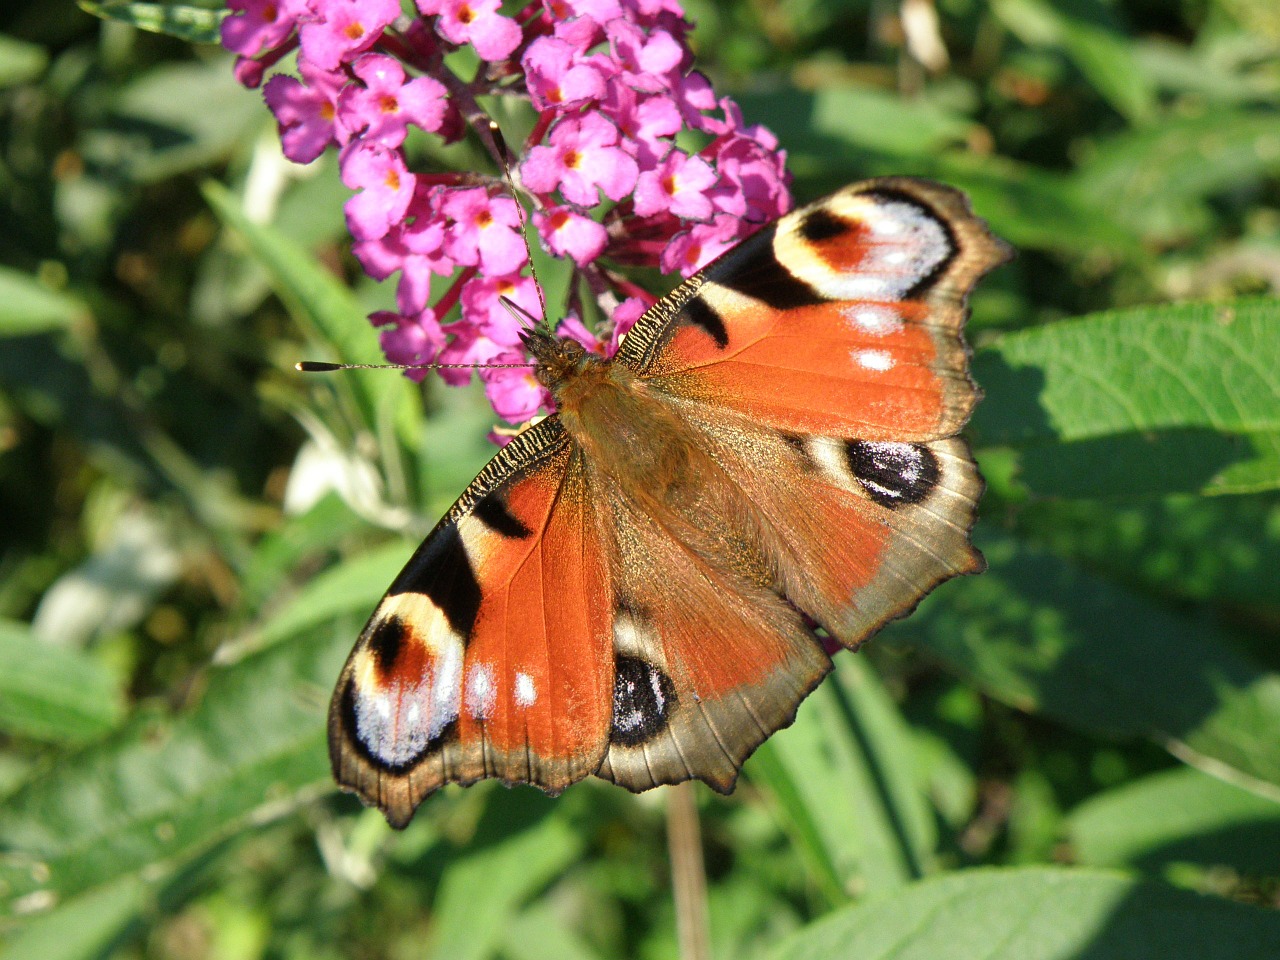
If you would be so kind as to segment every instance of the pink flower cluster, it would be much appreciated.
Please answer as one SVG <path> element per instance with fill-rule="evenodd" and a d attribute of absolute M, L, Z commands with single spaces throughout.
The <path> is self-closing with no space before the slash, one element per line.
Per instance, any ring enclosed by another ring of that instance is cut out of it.
<path fill-rule="evenodd" d="M 355 192 L 344 208 L 356 256 L 369 274 L 381 280 L 398 273 L 397 311 L 374 314 L 385 352 L 395 362 L 421 364 L 526 364 L 517 322 L 501 303 L 505 297 L 538 318 L 542 312 L 521 233 L 521 213 L 502 176 L 461 172 L 427 173 L 413 171 L 403 145 L 412 127 L 454 142 L 470 131 L 502 163 L 478 97 L 509 97 L 529 101 L 536 114 L 512 173 L 544 250 L 574 264 L 567 314 L 558 331 L 606 355 L 654 297 L 622 276 L 622 266 L 655 266 L 687 276 L 790 206 L 784 155 L 767 129 L 747 125 L 731 99 L 717 99 L 705 77 L 691 69 L 690 27 L 677 0 L 536 0 L 504 17 L 499 0 L 415 0 L 420 17 L 403 16 L 399 0 L 231 0 L 222 31 L 224 45 L 237 54 L 237 76 L 246 86 L 258 86 L 270 69 L 295 50 L 297 76 L 279 72 L 265 82 L 264 98 L 278 121 L 285 155 L 298 163 L 312 162 L 331 145 L 337 146 L 343 182 Z M 550 401 L 527 366 L 490 366 L 479 370 L 496 413 L 513 423 L 528 419 Z M 472 79 L 463 80 L 450 53 L 468 44 L 481 62 Z M 581 322 L 584 294 L 611 320 L 595 333 Z M 448 382 L 467 382 L 470 369 L 440 369 Z"/>

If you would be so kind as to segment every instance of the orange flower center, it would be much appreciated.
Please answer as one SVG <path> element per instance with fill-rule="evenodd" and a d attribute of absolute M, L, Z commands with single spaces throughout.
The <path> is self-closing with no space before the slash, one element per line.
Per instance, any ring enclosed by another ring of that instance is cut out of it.
<path fill-rule="evenodd" d="M 581 162 L 581 155 L 576 151 L 568 151 L 564 157 L 564 165 L 571 169 L 577 169 Z"/>
<path fill-rule="evenodd" d="M 379 108 L 383 114 L 393 114 L 398 112 L 399 106 L 397 97 L 387 94 L 383 94 L 379 99 Z"/>
<path fill-rule="evenodd" d="M 384 180 L 385 185 L 390 189 L 394 191 L 399 190 L 400 186 L 400 177 L 397 171 L 393 169 L 389 170 Z"/>
<path fill-rule="evenodd" d="M 348 38 L 354 41 L 361 39 L 365 33 L 364 27 L 358 22 L 352 22 L 347 25 L 343 31 Z"/>

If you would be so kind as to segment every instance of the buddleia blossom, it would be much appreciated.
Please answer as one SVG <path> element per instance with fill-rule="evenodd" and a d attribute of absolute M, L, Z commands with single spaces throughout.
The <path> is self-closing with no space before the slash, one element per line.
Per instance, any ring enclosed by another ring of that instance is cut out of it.
<path fill-rule="evenodd" d="M 733 101 L 716 97 L 708 80 L 692 68 L 688 23 L 677 0 L 536 0 L 506 16 L 498 0 L 416 0 L 416 15 L 408 17 L 397 0 L 229 0 L 222 42 L 237 55 L 236 77 L 247 86 L 263 85 L 264 99 L 279 124 L 283 153 L 294 162 L 310 163 L 331 147 L 337 152 L 343 182 L 354 192 L 344 208 L 358 262 L 377 280 L 397 279 L 396 310 L 371 315 L 388 358 L 399 363 L 492 364 L 478 372 L 497 414 L 514 423 L 527 420 L 551 402 L 527 365 L 520 339 L 521 324 L 503 304 L 504 299 L 537 318 L 542 310 L 520 231 L 523 213 L 546 252 L 571 264 L 568 304 L 557 331 L 606 356 L 655 297 L 625 277 L 628 267 L 653 267 L 687 276 L 790 207 L 784 154 L 768 130 L 747 124 Z M 404 147 L 415 129 L 451 142 L 472 135 L 494 158 L 493 173 L 422 171 Z M 500 172 L 501 158 L 479 101 L 522 100 L 530 131 L 512 162 L 516 199 Z M 474 76 L 458 76 L 447 54 L 468 45 L 481 63 Z M 594 331 L 582 323 L 587 296 L 605 319 Z M 470 369 L 442 369 L 439 374 L 451 384 L 470 380 Z"/>

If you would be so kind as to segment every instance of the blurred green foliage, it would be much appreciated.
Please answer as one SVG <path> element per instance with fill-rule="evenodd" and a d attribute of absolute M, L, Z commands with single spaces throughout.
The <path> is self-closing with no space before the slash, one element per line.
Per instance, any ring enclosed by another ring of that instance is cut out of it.
<path fill-rule="evenodd" d="M 1259 958 L 1280 956 L 1280 166 L 1280 19 L 1271 0 L 936 0 L 945 61 L 904 28 L 897 2 L 695 2 L 700 65 L 788 150 L 801 201 L 870 174 L 924 174 L 958 185 L 1021 257 L 984 282 L 974 301 L 975 372 L 987 394 L 970 430 L 989 485 L 976 538 L 992 565 L 985 576 L 947 584 L 838 671 L 753 759 L 732 798 L 699 791 L 715 957 Z M 269 116 L 215 47 L 194 45 L 217 5 L 91 4 L 106 20 L 59 1 L 12 5 L 0 21 L 0 466 L 0 950 L 4 958 L 669 958 L 677 952 L 661 790 L 638 798 L 592 781 L 552 801 L 529 789 L 445 789 L 399 834 L 331 786 L 322 723 L 330 686 L 362 622 L 419 537 L 487 458 L 483 397 L 366 373 L 305 381 L 291 371 L 299 357 L 377 358 L 377 338 L 362 318 L 391 295 L 358 275 L 346 251 L 335 163 L 298 170 L 280 160 Z M 443 157 L 424 144 L 424 162 L 468 163 L 466 145 Z"/>

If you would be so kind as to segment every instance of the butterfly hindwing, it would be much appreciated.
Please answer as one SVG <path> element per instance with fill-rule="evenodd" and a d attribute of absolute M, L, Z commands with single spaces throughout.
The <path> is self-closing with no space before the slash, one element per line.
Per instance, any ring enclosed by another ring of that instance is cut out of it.
<path fill-rule="evenodd" d="M 422 798 L 446 782 L 469 783 L 486 777 L 533 783 L 553 793 L 595 771 L 603 759 L 611 717 L 613 672 L 611 578 L 583 469 L 573 444 L 553 418 L 525 431 L 498 454 L 420 547 L 377 608 L 343 670 L 330 709 L 330 752 L 337 780 L 383 810 L 393 824 L 404 825 Z"/>

